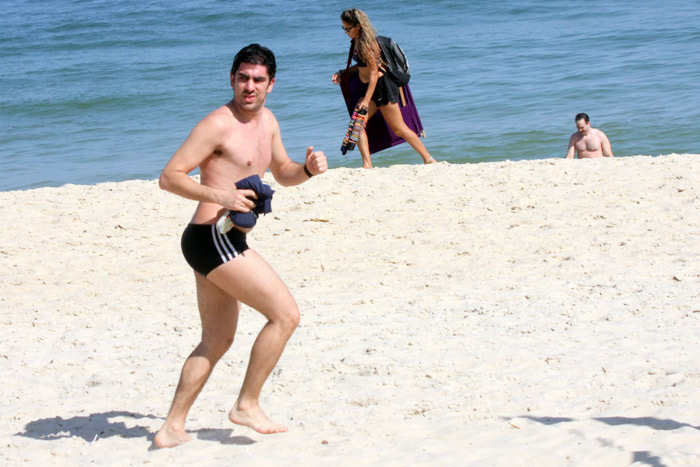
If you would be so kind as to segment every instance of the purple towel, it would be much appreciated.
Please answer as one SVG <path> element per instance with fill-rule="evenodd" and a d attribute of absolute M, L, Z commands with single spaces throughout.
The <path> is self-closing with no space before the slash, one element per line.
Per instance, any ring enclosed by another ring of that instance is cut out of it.
<path fill-rule="evenodd" d="M 370 153 L 372 154 L 404 142 L 405 140 L 395 135 L 384 120 L 380 111 L 377 111 L 367 123 L 366 130 L 369 141 L 369 145 Z M 361 82 L 357 73 L 353 73 L 345 76 L 341 79 L 341 88 L 348 111 L 349 116 L 351 116 L 358 101 L 365 93 L 367 84 Z M 408 127 L 418 135 L 423 136 L 423 127 L 419 116 L 408 84 L 403 87 L 406 104 L 403 108 L 401 101 L 399 104 L 404 121 Z"/>

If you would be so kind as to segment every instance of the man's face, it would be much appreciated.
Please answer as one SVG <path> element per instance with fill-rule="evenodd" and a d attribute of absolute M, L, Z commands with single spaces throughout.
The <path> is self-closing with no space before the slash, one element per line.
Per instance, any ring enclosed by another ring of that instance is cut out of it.
<path fill-rule="evenodd" d="M 581 119 L 576 122 L 576 126 L 579 133 L 583 135 L 586 135 L 590 129 L 590 122 L 586 123 L 585 119 Z"/>
<path fill-rule="evenodd" d="M 231 85 L 233 89 L 235 103 L 242 109 L 250 111 L 256 111 L 262 108 L 265 102 L 266 96 L 273 88 L 275 80 L 270 80 L 266 66 L 247 63 L 242 63 L 237 70 L 235 75 L 231 74 Z"/>

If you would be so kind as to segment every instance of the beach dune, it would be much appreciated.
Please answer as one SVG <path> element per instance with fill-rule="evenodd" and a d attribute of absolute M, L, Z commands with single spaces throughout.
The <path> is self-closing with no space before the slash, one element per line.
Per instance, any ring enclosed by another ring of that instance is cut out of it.
<path fill-rule="evenodd" d="M 152 450 L 152 439 L 167 412 L 182 363 L 200 338 L 193 274 L 181 256 L 178 239 L 196 204 L 160 190 L 154 180 L 0 192 L 1 383 L 0 434 L 2 464 L 76 464 L 317 465 L 699 465 L 700 453 L 700 155 L 673 155 L 587 160 L 549 160 L 359 169 L 335 168 L 299 187 L 281 188 L 266 174 L 275 191 L 271 213 L 260 218 L 248 241 L 284 278 L 299 304 L 303 319 L 263 391 L 261 404 L 272 419 L 291 427 L 286 434 L 264 435 L 229 423 L 226 417 L 241 384 L 252 342 L 264 322 L 256 311 L 243 306 L 236 342 L 219 364 L 189 415 L 188 428 L 195 440 L 172 450 Z"/>

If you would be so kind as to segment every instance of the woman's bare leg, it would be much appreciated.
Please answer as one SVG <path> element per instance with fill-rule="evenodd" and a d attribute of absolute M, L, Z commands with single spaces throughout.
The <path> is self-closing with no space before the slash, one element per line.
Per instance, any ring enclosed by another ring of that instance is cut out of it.
<path fill-rule="evenodd" d="M 390 103 L 379 108 L 379 109 L 388 125 L 395 134 L 409 143 L 418 153 L 426 164 L 436 162 L 429 153 L 416 133 L 411 130 L 405 123 L 399 107 L 397 103 Z"/>
<path fill-rule="evenodd" d="M 363 163 L 363 168 L 372 168 L 371 156 L 370 153 L 368 139 L 365 130 L 360 135 L 357 145 L 362 157 Z M 367 123 L 377 110 L 376 104 L 372 101 L 370 101 L 367 117 Z"/>

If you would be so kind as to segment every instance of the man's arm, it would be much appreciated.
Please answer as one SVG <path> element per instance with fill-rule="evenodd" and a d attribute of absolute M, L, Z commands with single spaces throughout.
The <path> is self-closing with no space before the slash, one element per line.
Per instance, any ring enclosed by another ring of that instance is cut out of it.
<path fill-rule="evenodd" d="M 599 131 L 601 142 L 602 151 L 605 158 L 606 157 L 614 157 L 611 147 L 611 143 L 603 131 Z"/>
<path fill-rule="evenodd" d="M 327 170 L 327 163 L 325 155 L 320 151 L 313 151 L 313 147 L 309 146 L 306 151 L 305 164 L 300 164 L 293 161 L 289 158 L 282 142 L 279 126 L 276 120 L 273 116 L 273 128 L 271 149 L 272 153 L 271 157 L 270 170 L 277 182 L 284 186 L 293 186 L 298 185 L 306 181 L 310 178 L 309 174 L 316 175 L 323 173 Z"/>
<path fill-rule="evenodd" d="M 227 132 L 227 123 L 214 115 L 209 115 L 196 125 L 187 138 L 165 166 L 160 176 L 159 183 L 160 188 L 191 200 L 216 203 L 228 209 L 243 212 L 248 212 L 255 207 L 255 202 L 245 197 L 250 195 L 250 190 L 223 190 L 200 184 L 189 177 L 189 173 L 197 167 L 204 161 L 219 147 L 223 137 Z"/>
<path fill-rule="evenodd" d="M 566 159 L 574 159 L 575 155 L 575 134 L 570 137 L 567 153 L 566 155 Z"/>

